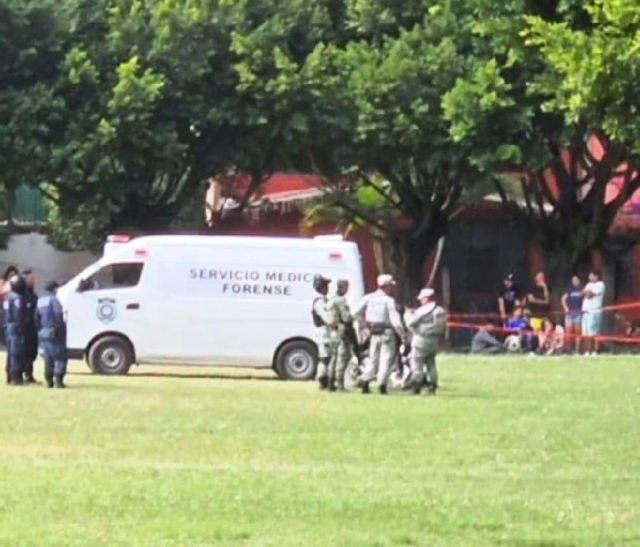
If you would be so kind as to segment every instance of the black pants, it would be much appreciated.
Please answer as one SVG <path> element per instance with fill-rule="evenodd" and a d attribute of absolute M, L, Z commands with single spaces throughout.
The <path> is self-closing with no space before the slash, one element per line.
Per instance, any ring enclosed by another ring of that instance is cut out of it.
<path fill-rule="evenodd" d="M 29 332 L 25 337 L 25 349 L 24 370 L 24 374 L 27 379 L 33 378 L 34 363 L 37 358 L 38 352 L 38 339 L 37 332 L 34 328 L 33 332 Z"/>

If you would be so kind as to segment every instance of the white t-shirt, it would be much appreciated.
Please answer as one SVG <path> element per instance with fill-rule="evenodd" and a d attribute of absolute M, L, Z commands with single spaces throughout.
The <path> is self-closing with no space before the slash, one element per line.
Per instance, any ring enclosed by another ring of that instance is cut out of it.
<path fill-rule="evenodd" d="M 584 292 L 589 291 L 595 295 L 591 298 L 584 297 L 582 308 L 582 312 L 592 312 L 602 308 L 605 291 L 605 285 L 603 281 L 588 282 L 584 288 Z"/>

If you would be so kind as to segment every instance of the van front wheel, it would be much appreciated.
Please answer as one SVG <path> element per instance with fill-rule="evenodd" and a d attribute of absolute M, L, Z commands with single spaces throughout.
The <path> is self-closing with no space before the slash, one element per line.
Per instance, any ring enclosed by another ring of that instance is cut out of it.
<path fill-rule="evenodd" d="M 276 355 L 275 364 L 275 370 L 280 378 L 289 380 L 304 381 L 312 379 L 315 375 L 317 359 L 317 352 L 316 348 L 312 343 L 305 341 L 292 341 L 283 345 Z"/>
<path fill-rule="evenodd" d="M 111 375 L 123 375 L 127 374 L 133 362 L 133 351 L 128 341 L 118 336 L 108 336 L 98 339 L 91 347 L 89 353 L 89 366 L 96 374 Z"/>

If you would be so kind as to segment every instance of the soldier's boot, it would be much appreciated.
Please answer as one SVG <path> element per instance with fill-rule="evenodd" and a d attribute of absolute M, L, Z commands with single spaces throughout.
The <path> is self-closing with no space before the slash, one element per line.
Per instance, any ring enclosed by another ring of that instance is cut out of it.
<path fill-rule="evenodd" d="M 379 388 L 379 393 L 382 395 L 386 395 L 388 394 L 388 390 L 386 385 L 381 385 Z"/>
<path fill-rule="evenodd" d="M 35 379 L 32 374 L 27 374 L 29 375 L 25 375 L 24 382 L 26 384 L 39 384 L 40 382 Z"/>
<path fill-rule="evenodd" d="M 60 389 L 61 389 L 68 387 L 64 384 L 63 379 L 64 375 L 55 375 L 54 378 L 54 387 Z"/>
<path fill-rule="evenodd" d="M 344 383 L 344 377 L 340 377 L 342 378 L 338 378 L 336 382 L 336 391 L 340 392 L 344 392 L 346 391 Z"/>
<path fill-rule="evenodd" d="M 361 385 L 361 390 L 362 394 L 370 394 L 370 391 L 369 382 L 362 382 Z"/>
<path fill-rule="evenodd" d="M 45 374 L 45 381 L 48 388 L 53 388 L 54 386 L 53 374 Z"/>
<path fill-rule="evenodd" d="M 412 389 L 413 394 L 418 395 L 420 395 L 422 387 L 422 382 L 414 382 L 414 383 L 411 389 Z"/>
<path fill-rule="evenodd" d="M 328 377 L 325 376 L 318 379 L 319 384 L 319 388 L 322 392 L 322 390 L 326 390 L 328 386 Z"/>
<path fill-rule="evenodd" d="M 428 394 L 433 395 L 435 395 L 437 391 L 438 387 L 436 384 L 429 384 L 428 388 L 427 389 Z"/>
<path fill-rule="evenodd" d="M 336 390 L 336 383 L 335 379 L 331 377 L 331 378 L 328 379 L 327 388 L 329 392 L 335 392 Z"/>

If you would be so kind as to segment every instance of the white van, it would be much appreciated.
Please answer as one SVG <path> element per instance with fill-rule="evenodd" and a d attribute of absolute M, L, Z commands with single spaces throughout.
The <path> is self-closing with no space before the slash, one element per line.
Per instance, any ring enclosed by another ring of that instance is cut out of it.
<path fill-rule="evenodd" d="M 364 290 L 361 260 L 357 245 L 338 236 L 322 236 L 312 239 L 221 236 L 172 236 L 141 237 L 112 245 L 102 258 L 59 289 L 58 294 L 67 316 L 67 344 L 71 357 L 84 357 L 94 372 L 104 374 L 126 374 L 133 363 L 218 365 L 259 368 L 272 367 L 281 378 L 305 380 L 313 377 L 317 358 L 317 331 L 311 319 L 312 302 L 316 296 L 312 284 L 314 275 L 321 274 L 333 280 L 346 279 L 350 281 L 349 300 L 353 304 L 363 297 Z"/>

